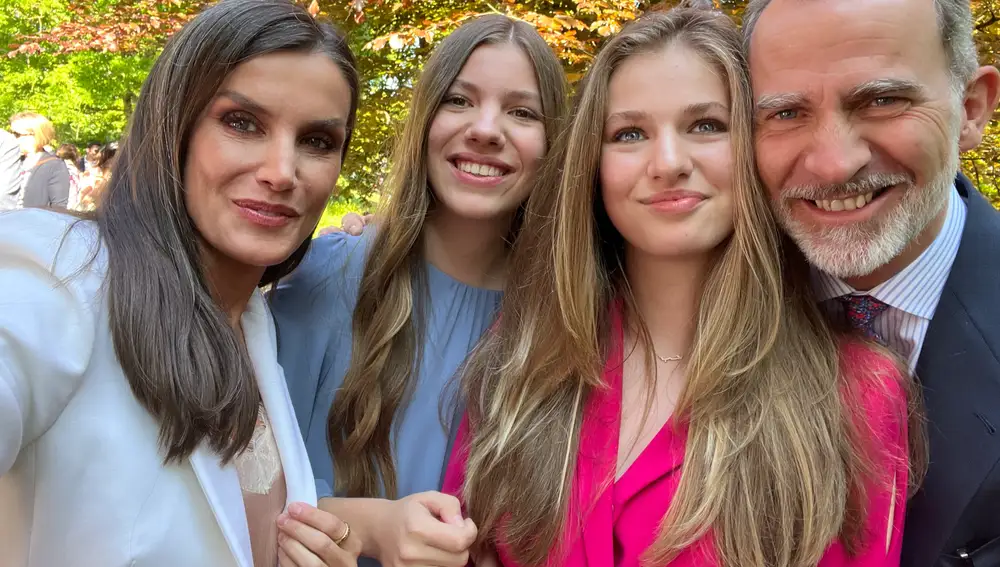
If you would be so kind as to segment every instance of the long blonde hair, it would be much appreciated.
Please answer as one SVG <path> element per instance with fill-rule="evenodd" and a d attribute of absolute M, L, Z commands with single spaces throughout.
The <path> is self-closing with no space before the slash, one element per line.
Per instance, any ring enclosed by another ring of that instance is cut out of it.
<path fill-rule="evenodd" d="M 395 148 L 388 184 L 388 206 L 381 215 L 371 254 L 367 257 L 353 318 L 352 360 L 328 417 L 328 436 L 334 463 L 337 492 L 346 496 L 395 498 L 397 482 L 390 440 L 396 417 L 408 399 L 414 385 L 423 343 L 425 294 L 422 240 L 424 221 L 434 205 L 434 196 L 427 177 L 427 138 L 429 126 L 441 102 L 471 53 L 480 45 L 509 43 L 521 48 L 534 67 L 540 91 L 547 149 L 552 146 L 552 138 L 567 108 L 566 80 L 558 59 L 537 32 L 526 23 L 500 15 L 484 15 L 463 24 L 436 47 L 414 89 L 407 120 Z M 520 210 L 515 216 L 515 223 L 520 223 Z"/>
<path fill-rule="evenodd" d="M 468 362 L 463 379 L 472 431 L 463 497 L 479 529 L 479 546 L 499 541 L 523 564 L 535 565 L 559 551 L 553 547 L 566 530 L 584 404 L 589 395 L 603 386 L 602 375 L 610 345 L 609 318 L 613 301 L 624 299 L 626 314 L 642 327 L 626 282 L 623 267 L 624 241 L 605 214 L 599 190 L 599 166 L 610 76 L 629 57 L 683 43 L 712 65 L 727 84 L 731 109 L 730 135 L 733 143 L 734 231 L 709 273 L 698 309 L 696 333 L 687 368 L 687 383 L 675 411 L 689 424 L 685 458 L 678 489 L 645 560 L 662 566 L 711 531 L 722 566 L 814 566 L 833 539 L 840 537 L 850 551 L 856 550 L 863 527 L 866 479 L 873 473 L 863 432 L 856 430 L 839 365 L 837 344 L 811 297 L 805 263 L 781 236 L 753 167 L 752 106 L 747 67 L 736 28 L 726 16 L 701 10 L 678 9 L 644 15 L 610 40 L 597 57 L 576 95 L 571 124 L 553 149 L 528 206 L 525 226 L 514 254 L 500 322 Z M 641 327 L 640 339 L 650 353 L 647 331 Z"/>

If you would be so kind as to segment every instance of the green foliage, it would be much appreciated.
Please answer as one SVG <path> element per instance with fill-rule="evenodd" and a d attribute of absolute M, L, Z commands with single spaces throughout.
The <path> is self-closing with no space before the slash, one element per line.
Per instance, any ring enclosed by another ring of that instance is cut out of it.
<path fill-rule="evenodd" d="M 33 110 L 45 115 L 56 124 L 60 143 L 74 143 L 81 146 L 91 141 L 109 141 L 118 139 L 122 132 L 135 97 L 153 61 L 151 57 L 105 53 L 80 52 L 63 55 L 40 55 L 28 58 L 16 58 L 0 60 L 0 72 L 4 79 L 0 84 L 0 116 L 5 117 L 22 110 Z"/>

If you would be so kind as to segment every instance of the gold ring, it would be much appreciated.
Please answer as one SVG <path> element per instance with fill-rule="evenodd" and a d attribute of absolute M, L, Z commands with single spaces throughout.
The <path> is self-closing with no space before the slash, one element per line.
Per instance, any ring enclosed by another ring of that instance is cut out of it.
<path fill-rule="evenodd" d="M 346 522 L 344 522 L 345 527 L 345 531 L 342 536 L 335 540 L 334 541 L 335 545 L 339 546 L 349 537 L 351 530 L 349 524 Z"/>

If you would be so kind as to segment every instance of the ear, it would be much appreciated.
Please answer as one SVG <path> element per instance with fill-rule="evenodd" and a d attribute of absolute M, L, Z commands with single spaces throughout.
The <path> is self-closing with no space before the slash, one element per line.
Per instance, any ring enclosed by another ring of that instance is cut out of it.
<path fill-rule="evenodd" d="M 992 117 L 1000 96 L 1000 72 L 994 66 L 983 66 L 978 70 L 973 78 L 967 85 L 963 102 L 962 126 L 959 141 L 960 150 L 965 151 L 973 149 L 979 145 L 982 139 L 984 129 Z"/>

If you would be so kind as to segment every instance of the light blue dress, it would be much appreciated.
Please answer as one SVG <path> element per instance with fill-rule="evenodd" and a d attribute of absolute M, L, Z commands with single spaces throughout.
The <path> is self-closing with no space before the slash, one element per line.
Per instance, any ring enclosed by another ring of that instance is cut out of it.
<path fill-rule="evenodd" d="M 326 430 L 327 416 L 336 392 L 340 388 L 350 362 L 352 318 L 367 251 L 374 239 L 374 231 L 370 230 L 360 237 L 335 233 L 315 239 L 302 264 L 271 293 L 271 305 L 278 332 L 278 359 L 283 367 L 296 414 L 316 477 L 319 497 L 330 496 L 334 485 L 332 461 L 328 449 Z M 429 490 L 439 490 L 450 436 L 442 415 L 451 422 L 457 385 L 453 377 L 457 369 L 495 318 L 503 292 L 476 288 L 459 282 L 427 263 L 426 279 L 429 301 L 424 310 L 427 320 L 424 349 L 413 395 L 393 436 L 399 497 Z"/>

